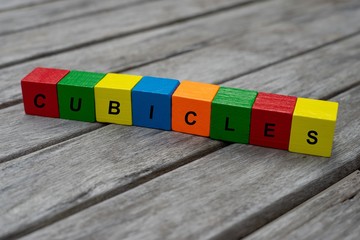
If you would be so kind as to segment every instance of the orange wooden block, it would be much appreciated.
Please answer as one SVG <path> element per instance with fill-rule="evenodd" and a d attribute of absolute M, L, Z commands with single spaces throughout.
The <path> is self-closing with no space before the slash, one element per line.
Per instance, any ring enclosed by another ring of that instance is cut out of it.
<path fill-rule="evenodd" d="M 211 103 L 216 94 L 219 89 L 219 86 L 211 84 L 188 81 L 183 81 L 178 87 L 172 96 L 172 130 L 180 132 L 198 135 L 202 136 L 209 137 L 210 131 Z"/>

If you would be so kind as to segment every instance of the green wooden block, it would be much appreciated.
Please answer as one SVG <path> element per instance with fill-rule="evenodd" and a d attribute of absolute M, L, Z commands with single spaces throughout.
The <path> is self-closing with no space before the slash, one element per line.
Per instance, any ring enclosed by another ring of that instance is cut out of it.
<path fill-rule="evenodd" d="M 100 73 L 96 73 L 77 71 L 74 70 L 67 74 L 57 85 L 60 118 L 67 119 L 83 121 L 91 122 L 95 122 L 96 119 L 95 114 L 95 107 L 94 86 L 107 74 Z"/>
<path fill-rule="evenodd" d="M 257 95 L 257 91 L 239 89 L 224 87 L 221 86 L 212 103 L 211 122 L 210 137 L 214 139 L 247 144 L 249 143 L 249 139 L 251 116 L 251 110 Z"/>

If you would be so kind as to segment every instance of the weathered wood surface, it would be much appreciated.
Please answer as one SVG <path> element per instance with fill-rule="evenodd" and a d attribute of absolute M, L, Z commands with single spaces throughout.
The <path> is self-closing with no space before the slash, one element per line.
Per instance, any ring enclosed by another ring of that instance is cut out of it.
<path fill-rule="evenodd" d="M 332 100 L 339 101 L 341 105 L 333 155 L 330 159 L 308 156 L 247 145 L 233 144 L 170 172 L 106 201 L 105 201 L 27 236 L 25 239 L 47 239 L 58 238 L 64 239 L 75 238 L 140 239 L 235 239 L 246 235 L 328 187 L 360 167 L 360 142 L 358 135 L 360 128 L 360 120 L 357 114 L 360 110 L 360 86 L 338 96 Z"/>
<path fill-rule="evenodd" d="M 184 152 L 192 150 L 194 144 L 190 142 L 170 147 L 166 143 L 175 136 L 171 133 L 166 132 L 152 136 L 156 130 L 145 130 L 150 132 L 148 137 L 143 137 L 144 145 L 138 145 L 126 150 L 120 146 L 133 146 L 137 140 L 132 140 L 126 136 L 136 133 L 142 135 L 132 128 L 111 125 L 69 141 L 13 161 L 0 166 L 1 172 L 12 177 L 2 177 L 8 180 L 0 184 L 0 189 L 4 189 L 3 194 L 7 196 L 17 195 L 17 200 L 9 198 L 3 200 L 4 211 L 0 214 L 5 216 L 3 225 L 8 232 L 29 229 L 32 225 L 45 224 L 62 217 L 58 214 L 69 215 L 71 211 L 82 208 L 87 204 L 96 204 L 96 199 L 107 198 L 107 193 L 119 188 L 128 190 L 129 180 L 127 176 L 131 175 L 131 181 L 136 182 L 144 176 L 151 178 L 155 172 L 171 168 L 175 165 L 181 165 L 185 156 L 169 155 L 165 158 L 151 157 L 146 157 L 146 152 L 140 154 L 135 148 L 154 148 L 163 155 L 169 152 Z M 281 65 L 272 67 L 271 75 L 275 80 L 265 90 L 270 91 L 277 89 L 281 86 L 290 91 L 293 86 L 286 86 L 289 79 L 297 79 L 317 89 L 318 97 L 323 97 L 328 93 L 327 86 L 335 86 L 334 91 L 338 88 L 337 82 L 349 81 L 354 82 L 359 81 L 356 75 L 347 75 L 347 69 L 340 69 L 336 79 L 329 76 L 326 70 L 335 67 L 331 59 L 335 55 L 343 55 L 349 62 L 349 66 L 353 66 L 354 47 L 359 41 L 359 36 L 312 53 L 312 57 L 305 55 L 291 61 L 284 62 L 289 68 Z M 307 79 L 309 73 L 305 71 L 295 71 L 297 66 L 300 70 L 312 67 L 314 62 L 322 58 L 324 71 L 317 71 Z M 200 152 L 208 148 L 211 150 L 225 145 L 207 139 L 202 139 Z M 28 183 L 31 187 L 36 181 L 38 191 L 33 195 L 33 188 L 24 188 L 19 177 L 30 175 L 34 177 L 28 177 Z M 294 158 L 305 166 L 309 163 L 297 159 L 298 155 L 279 151 L 283 159 Z M 267 152 L 275 154 L 279 152 L 273 149 L 264 151 L 257 147 L 253 147 L 252 154 L 258 152 L 263 159 Z M 349 149 L 341 146 L 336 148 L 345 152 L 344 161 L 354 162 L 354 156 L 348 153 Z M 294 80 L 294 86 L 298 86 L 296 95 L 306 96 L 307 89 L 297 84 Z M 18 209 L 19 201 L 24 206 L 19 217 L 11 211 Z M 261 88 L 261 81 L 251 81 L 253 89 Z M 239 85 L 253 78 L 249 75 L 238 81 Z M 82 146 L 75 157 L 70 149 L 78 149 L 73 145 Z M 133 157 L 138 160 L 140 165 L 131 165 Z M 36 166 L 41 162 L 39 169 L 29 168 L 29 165 Z M 97 170 L 85 178 L 88 174 L 89 168 Z M 270 164 L 274 159 L 270 156 L 265 164 Z M 321 158 L 311 158 L 312 161 L 325 161 Z M 343 119 L 339 117 L 339 122 L 346 122 L 350 119 Z M 107 150 L 111 148 L 111 155 L 104 154 Z M 176 134 L 176 138 L 188 136 L 186 135 Z M 192 71 L 196 72 L 198 68 L 195 64 Z M 356 117 L 355 110 L 349 117 Z M 108 132 L 116 131 L 116 137 Z M 48 193 L 56 191 L 54 195 L 48 196 Z M 52 176 L 52 182 L 48 181 L 48 176 Z M 40 170 L 42 174 L 32 175 Z M 198 138 L 189 135 L 189 139 Z M 8 175 L 8 169 L 14 171 Z M 103 141 L 110 138 L 111 142 Z M 154 147 L 154 142 L 160 144 Z M 358 143 L 355 137 L 354 144 Z M 354 68 L 359 69 L 355 63 Z M 246 146 L 239 145 L 241 149 Z M 325 95 L 320 95 L 323 90 Z M 14 175 L 17 171 L 20 175 Z M 123 172 L 119 173 L 120 168 Z M 347 53 L 349 57 L 345 57 Z M 211 64 L 207 66 L 211 68 Z"/>
<path fill-rule="evenodd" d="M 62 15 L 54 15 L 60 18 L 41 27 L 30 26 L 28 30 L 0 37 L 2 56 L 0 60 L 0 119 L 1 123 L 0 168 L 0 238 L 19 237 L 34 232 L 28 238 L 64 238 L 81 236 L 96 238 L 138 238 L 235 238 L 249 234 L 359 168 L 359 92 L 360 10 L 358 1 L 294 1 L 276 0 L 259 2 L 235 0 L 157 1 L 143 3 L 130 0 L 127 9 L 103 10 L 88 17 L 87 8 Z M 234 144 L 228 147 L 225 143 L 184 134 L 133 127 L 93 124 L 23 115 L 20 95 L 19 80 L 34 67 L 39 65 L 102 72 L 119 71 L 225 84 L 230 86 L 326 99 L 335 96 L 341 103 L 334 155 L 330 160 L 257 147 Z M 35 2 L 33 11 L 24 12 L 24 16 L 29 16 L 40 9 L 48 9 L 62 1 L 40 4 Z M 24 6 L 12 11 L 18 15 Z M 124 23 L 112 23 L 125 19 Z M 71 1 L 63 1 L 68 6 Z"/>
<path fill-rule="evenodd" d="M 6 1 L 1 1 L 0 7 L 0 11 L 11 11 L 22 8 L 36 6 L 57 1 L 65 1 L 63 0 L 13 0 L 9 1 L 5 0 Z"/>
<path fill-rule="evenodd" d="M 231 68 L 235 75 L 240 73 L 239 69 L 248 71 L 281 60 L 285 57 L 296 55 L 356 32 L 360 29 L 360 10 L 351 6 L 355 4 L 356 0 L 346 1 L 341 5 L 334 5 L 326 1 L 317 1 L 318 6 L 309 11 L 310 2 L 302 1 L 300 6 L 291 1 L 280 1 L 259 3 L 253 6 L 226 11 L 215 16 L 210 16 L 153 31 L 113 40 L 104 43 L 33 61 L 0 70 L 0 81 L 3 87 L 0 91 L 0 106 L 6 106 L 8 102 L 19 101 L 21 95 L 18 80 L 36 66 L 48 66 L 64 68 L 89 70 L 102 72 L 111 71 L 121 71 L 141 65 L 159 61 L 177 55 L 197 50 L 221 41 L 225 38 L 229 39 L 234 38 L 225 53 L 226 43 L 223 51 L 218 53 L 214 52 L 211 58 L 198 59 L 194 51 L 195 58 L 191 63 L 183 62 L 171 72 L 167 71 L 167 67 L 159 63 L 160 68 L 156 71 L 146 69 L 137 72 L 146 75 L 164 76 L 182 79 L 189 78 L 197 81 L 206 78 L 211 81 L 219 81 L 225 79 L 214 79 L 210 71 L 203 71 L 199 68 L 196 75 L 186 73 L 196 59 L 204 64 L 216 64 L 223 68 L 222 59 L 242 51 L 230 64 L 235 64 L 235 67 Z M 239 46 L 250 47 L 248 50 Z M 212 66 L 214 72 L 217 66 Z"/>
<path fill-rule="evenodd" d="M 297 7 L 293 5 L 284 8 L 282 13 L 278 15 L 278 5 L 274 5 L 274 10 L 267 5 L 254 8 L 249 12 L 240 9 L 219 16 L 202 19 L 186 24 L 127 39 L 113 42 L 109 45 L 89 47 L 88 51 L 79 50 L 1 70 L 0 79 L 5 82 L 5 87 L 1 92 L 1 98 L 8 96 L 12 99 L 20 96 L 19 82 L 12 79 L 20 79 L 22 74 L 36 66 L 46 63 L 50 66 L 55 66 L 66 68 L 95 69 L 92 71 L 106 71 L 119 70 L 144 63 L 138 61 L 154 61 L 156 63 L 131 71 L 141 75 L 150 75 L 170 77 L 181 79 L 191 78 L 197 81 L 220 82 L 276 62 L 292 55 L 296 56 L 328 43 L 329 38 L 336 37 L 341 33 L 334 31 L 332 24 L 321 33 L 313 36 L 308 33 L 314 32 L 313 25 L 321 25 L 333 15 L 329 13 L 329 17 L 316 18 L 318 11 L 299 13 L 304 17 L 312 20 L 292 26 L 289 22 L 296 21 L 292 18 L 285 18 L 281 17 L 282 21 L 274 20 L 276 24 L 272 26 L 260 27 L 270 18 L 266 16 L 257 22 L 258 11 L 266 9 L 270 16 L 281 16 Z M 7 122 L 11 119 L 17 119 L 10 127 L 4 124 L 0 139 L 7 140 L 7 144 L 0 146 L 0 161 L 7 161 L 35 150 L 86 132 L 98 127 L 97 125 L 89 125 L 94 128 L 86 129 L 87 124 L 80 124 L 76 122 L 64 132 L 63 127 L 58 125 L 62 121 L 57 119 L 46 120 L 47 126 L 41 137 L 37 134 L 41 128 L 37 117 L 25 117 L 22 113 L 22 107 L 15 107 L 16 111 L 1 110 L 0 121 Z M 360 62 L 353 57 L 359 54 L 360 49 L 355 47 L 359 41 L 357 37 L 348 43 L 329 49 L 323 69 L 323 77 L 329 77 L 331 72 L 344 75 L 341 82 L 336 78 L 331 79 L 331 86 L 325 89 L 329 92 L 333 92 L 342 87 L 350 86 L 358 81 L 357 75 Z M 246 23 L 241 36 L 228 39 L 219 39 L 221 35 L 230 34 L 240 20 Z M 244 87 L 260 90 L 270 91 L 264 81 L 248 81 L 249 85 Z M 307 65 L 309 74 L 315 73 L 311 68 L 323 62 L 321 55 L 324 51 L 320 51 L 318 55 L 312 55 L 314 65 Z M 306 78 L 309 87 L 302 90 L 315 90 L 324 91 L 323 86 L 318 84 L 310 78 Z M 164 61 L 155 61 L 166 56 L 177 55 L 177 51 L 186 53 L 190 48 L 192 52 Z M 283 88 L 283 93 L 288 94 L 294 89 L 290 85 L 286 88 L 280 84 L 278 88 Z M 267 74 L 256 78 L 265 79 L 267 84 L 275 78 L 264 77 L 271 75 Z M 255 33 L 249 32 L 246 26 L 251 22 L 254 29 L 258 29 Z M 225 55 L 229 62 L 225 64 L 218 63 Z M 283 31 L 284 25 L 289 28 L 289 23 L 294 32 Z M 15 128 L 20 130 L 22 138 L 12 132 Z M 45 137 L 48 133 L 53 135 L 52 141 Z M 120 64 L 116 59 L 120 57 L 124 57 Z M 265 38 L 270 39 L 264 42 L 256 40 Z M 342 54 L 344 59 L 337 63 Z M 218 27 L 223 31 L 213 31 Z M 302 84 L 301 79 L 297 79 L 298 84 Z M 119 49 L 122 53 L 113 50 L 113 48 Z M 301 26 L 302 32 L 297 31 Z M 136 45 L 137 53 L 133 50 Z M 12 148 L 16 144 L 19 148 Z M 25 118 L 28 124 L 24 125 Z M 297 66 L 296 61 L 293 68 Z"/>
<path fill-rule="evenodd" d="M 135 4 L 139 4 L 144 2 L 144 0 L 125 0 L 120 1 L 116 0 L 104 0 L 100 1 L 94 0 L 68 0 L 64 1 L 52 1 L 47 4 L 45 4 L 33 7 L 27 7 L 19 9 L 16 11 L 7 11 L 0 14 L 0 36 L 14 33 L 20 31 L 32 29 L 44 25 L 51 25 L 57 22 L 81 17 L 85 15 L 95 14 L 101 11 L 109 11 L 121 8 L 126 8 Z M 7 2 L 13 2 L 12 0 Z"/>
<path fill-rule="evenodd" d="M 26 115 L 25 116 L 22 104 L 17 104 L 17 105 L 0 110 L 0 120 L 2 124 L 0 126 L 0 143 L 1 141 L 0 150 L 0 163 L 7 161 L 34 151 L 38 150 L 65 140 L 99 128 L 104 125 L 97 123 L 90 123 L 51 118 L 48 118 Z"/>
<path fill-rule="evenodd" d="M 231 7 L 244 4 L 244 0 L 188 0 L 174 1 L 161 0 L 157 1 L 153 1 L 123 9 L 119 9 L 112 11 L 101 12 L 80 18 L 72 19 L 68 21 L 63 21 L 47 26 L 36 28 L 31 31 L 24 31 L 4 36 L 0 36 L 0 51 L 2 54 L 0 61 L 0 67 L 3 67 L 42 57 L 79 48 L 114 38 L 147 30 L 186 20 L 214 12 L 222 8 L 231 8 Z M 16 45 L 12 44 L 16 41 Z"/>
<path fill-rule="evenodd" d="M 245 238 L 246 240 L 263 239 L 358 239 L 360 235 L 360 171 L 356 171 L 329 188 L 269 224 L 259 230 L 253 234 Z"/>

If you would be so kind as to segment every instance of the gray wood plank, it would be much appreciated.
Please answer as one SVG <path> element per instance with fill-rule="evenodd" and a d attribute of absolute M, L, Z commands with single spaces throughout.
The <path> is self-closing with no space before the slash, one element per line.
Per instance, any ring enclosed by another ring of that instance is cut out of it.
<path fill-rule="evenodd" d="M 360 233 L 360 194 L 358 193 L 354 198 L 347 201 L 340 205 L 334 207 L 320 214 L 309 222 L 301 227 L 295 232 L 289 235 L 288 239 L 324 239 L 335 240 L 339 239 L 350 240 L 355 240 L 359 239 Z"/>
<path fill-rule="evenodd" d="M 4 67 L 25 61 L 85 46 L 106 40 L 154 28 L 200 16 L 211 12 L 215 12 L 223 8 L 229 8 L 243 4 L 246 0 L 190 0 L 172 1 L 160 0 L 149 2 L 124 9 L 118 9 L 114 11 L 101 12 L 97 14 L 60 22 L 52 25 L 36 28 L 31 31 L 25 31 L 9 35 L 0 36 L 0 51 L 2 54 L 0 61 L 0 67 Z"/>
<path fill-rule="evenodd" d="M 0 150 L 0 163 L 12 159 L 57 143 L 70 138 L 86 133 L 104 126 L 104 125 L 97 123 L 90 123 L 74 121 L 68 121 L 63 119 L 38 117 L 24 114 L 22 103 L 17 105 L 1 110 L 0 120 L 2 124 L 0 124 L 0 143 L 1 141 Z"/>
<path fill-rule="evenodd" d="M 112 71 L 120 71 L 181 54 L 194 50 L 191 58 L 182 58 L 175 67 L 168 66 L 167 62 L 160 62 L 155 65 L 159 67 L 141 68 L 136 72 L 141 75 L 151 75 L 182 79 L 189 78 L 195 80 L 213 81 L 219 82 L 250 70 L 278 61 L 288 56 L 295 55 L 335 40 L 358 30 L 360 13 L 350 6 L 358 4 L 358 0 L 348 1 L 334 5 L 328 1 L 320 1 L 309 10 L 309 6 L 312 1 L 302 1 L 299 6 L 295 2 L 283 1 L 266 2 L 245 8 L 236 9 L 212 16 L 141 34 L 111 41 L 101 44 L 37 60 L 0 70 L 0 82 L 3 86 L 0 90 L 0 106 L 17 101 L 21 98 L 19 80 L 36 66 L 45 66 L 103 72 Z M 198 54 L 196 50 L 224 40 L 234 38 L 230 43 L 226 43 L 214 50 L 204 50 L 208 56 L 201 58 L 202 54 Z M 190 71 L 194 63 L 199 67 L 196 72 Z M 215 78 L 214 71 L 224 77 Z M 228 59 L 228 64 L 221 64 L 224 58 Z M 213 64 L 211 71 L 208 71 L 208 64 Z M 300 22 L 299 18 L 308 19 Z"/>
<path fill-rule="evenodd" d="M 3 227 L 1 236 L 9 234 L 28 232 L 69 215 L 101 200 L 108 198 L 108 193 L 120 193 L 117 189 L 128 190 L 130 182 L 136 182 L 143 177 L 151 178 L 175 165 L 181 165 L 189 152 L 193 154 L 225 146 L 211 140 L 172 132 L 161 132 L 155 135 L 156 130 L 111 125 L 63 143 L 0 165 L 0 176 L 3 180 L 0 184 L 0 189 L 3 207 L 0 213 L 3 217 L 0 223 Z M 357 129 L 356 107 L 352 108 L 348 100 L 341 99 L 342 112 L 339 116 L 339 129 L 335 146 L 336 151 L 332 159 L 315 158 L 276 150 L 237 144 L 225 149 L 214 155 L 219 163 L 224 162 L 232 168 L 231 163 L 237 164 L 245 161 L 245 166 L 240 166 L 250 172 L 252 168 L 248 168 L 246 164 L 252 161 L 258 164 L 254 168 L 266 169 L 266 163 L 270 170 L 276 171 L 279 163 L 291 167 L 293 163 L 298 167 L 303 167 L 302 174 L 306 177 L 305 170 L 309 171 L 314 178 L 327 173 L 324 169 L 316 171 L 320 164 L 332 163 L 342 171 L 347 172 L 343 167 L 347 163 L 349 169 L 353 169 L 354 159 L 359 152 L 356 145 L 359 140 L 354 135 Z M 323 64 L 329 68 L 333 66 L 332 61 L 324 61 L 335 54 L 342 55 L 344 60 L 349 61 L 349 69 L 343 68 L 336 79 L 328 76 L 326 71 L 319 71 L 309 79 L 318 83 L 311 86 L 318 89 L 318 97 L 322 97 L 321 88 L 327 94 L 325 89 L 339 82 L 350 81 L 354 82 L 358 81 L 358 75 L 347 75 L 347 71 L 352 72 L 352 67 L 360 69 L 351 62 L 357 59 L 352 57 L 360 36 L 311 53 L 317 58 L 324 59 Z M 289 61 L 289 68 L 272 66 L 273 76 L 280 76 L 284 74 L 288 77 L 275 79 L 269 87 L 269 91 L 288 84 L 289 77 L 300 75 L 306 80 L 307 72 L 295 72 L 292 68 L 294 64 Z M 312 66 L 313 62 L 303 55 L 299 64 L 303 66 Z M 297 89 L 297 95 L 305 96 L 306 88 L 293 84 Z M 318 187 L 323 187 L 331 180 L 336 180 L 338 176 L 334 176 L 324 180 Z M 20 175 L 27 178 L 27 184 L 35 187 L 24 187 Z M 294 175 L 297 169 L 291 171 L 283 168 L 283 174 Z M 259 81 L 253 81 L 252 87 L 256 89 L 263 84 Z M 339 139 L 339 136 L 348 136 L 349 140 L 354 146 L 346 146 L 348 139 Z M 349 94 L 353 99 L 355 105 L 359 100 L 355 93 Z M 244 173 L 238 165 L 234 167 L 240 171 L 236 174 Z M 197 65 L 193 65 L 192 72 L 198 71 Z M 347 47 L 353 51 L 344 51 L 343 45 Z M 235 179 L 244 179 L 240 175 L 235 177 L 229 173 Z M 210 171 L 207 166 L 202 166 L 203 170 Z M 182 144 L 172 144 L 173 141 L 180 141 Z M 347 128 L 343 126 L 346 122 L 350 123 Z M 210 72 L 213 65 L 207 65 Z M 195 172 L 192 177 L 188 175 L 189 179 L 196 177 Z M 311 192 L 307 192 L 304 198 L 308 197 Z M 317 193 L 317 189 L 313 187 L 313 193 Z M 298 204 L 303 199 L 299 195 Z M 273 177 L 277 173 L 269 172 Z M 297 190 L 289 187 L 288 191 Z M 211 174 L 207 173 L 211 182 Z M 56 192 L 50 196 L 48 192 Z M 249 196 L 255 195 L 253 191 Z M 350 57 L 345 57 L 347 52 Z M 306 168 L 308 163 L 310 169 Z"/>
<path fill-rule="evenodd" d="M 127 0 L 123 1 L 111 0 L 104 0 L 100 1 L 92 0 L 73 0 L 71 1 L 54 1 L 47 4 L 39 5 L 33 7 L 21 8 L 15 11 L 7 11 L 0 14 L 0 36 L 5 35 L 32 28 L 39 27 L 45 25 L 50 25 L 60 21 L 68 20 L 74 18 L 78 18 L 87 15 L 92 15 L 101 12 L 124 8 L 144 2 L 144 0 Z M 12 2 L 11 0 L 6 2 Z"/>
<path fill-rule="evenodd" d="M 356 171 L 321 193 L 310 199 L 296 208 L 289 212 L 245 238 L 246 240 L 257 239 L 347 239 L 358 239 L 360 232 L 359 224 L 360 218 L 360 171 Z"/>
<path fill-rule="evenodd" d="M 65 1 L 63 0 L 13 0 L 9 1 L 5 0 L 0 2 L 0 11 L 4 11 L 15 10 L 15 9 L 29 7 L 43 4 L 50 3 L 57 1 Z"/>
<path fill-rule="evenodd" d="M 358 135 L 360 128 L 360 119 L 358 114 L 360 110 L 360 86 L 338 96 L 332 100 L 339 101 L 341 106 L 333 156 L 329 159 L 302 155 L 283 151 L 238 144 L 231 145 L 165 174 L 142 185 L 44 228 L 25 237 L 24 239 L 72 239 L 77 238 L 130 239 L 235 239 L 245 236 L 275 218 L 323 190 L 360 167 L 360 141 Z"/>

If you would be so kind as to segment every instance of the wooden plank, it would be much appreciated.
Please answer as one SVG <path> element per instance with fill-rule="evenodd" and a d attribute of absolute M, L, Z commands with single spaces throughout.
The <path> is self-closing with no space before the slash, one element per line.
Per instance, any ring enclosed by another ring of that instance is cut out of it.
<path fill-rule="evenodd" d="M 0 125 L 0 142 L 2 143 L 0 147 L 0 163 L 26 154 L 43 148 L 65 140 L 94 130 L 104 126 L 104 125 L 96 123 L 89 123 L 73 121 L 68 121 L 63 119 L 53 118 L 46 118 L 27 115 L 23 114 L 23 106 L 20 104 L 1 110 L 0 122 L 4 123 Z"/>
<path fill-rule="evenodd" d="M 216 142 L 203 138 L 171 132 L 161 132 L 155 135 L 156 130 L 111 125 L 72 140 L 0 165 L 1 173 L 0 191 L 3 195 L 1 213 L 5 222 L 0 222 L 3 227 L 2 236 L 10 234 L 23 234 L 62 218 L 100 201 L 109 198 L 109 193 L 116 194 L 133 187 L 129 184 L 138 182 L 144 177 L 150 179 L 157 176 L 159 172 L 166 172 L 174 166 L 183 164 L 188 155 L 195 154 L 224 146 L 220 142 Z M 336 136 L 348 136 L 350 140 L 337 139 L 335 146 L 336 152 L 330 161 L 271 149 L 241 145 L 234 145 L 221 151 L 213 156 L 221 158 L 213 161 L 223 163 L 225 159 L 230 158 L 227 164 L 249 163 L 268 164 L 270 170 L 277 171 L 277 163 L 285 165 L 278 168 L 297 163 L 299 167 L 304 167 L 302 174 L 306 175 L 304 170 L 314 171 L 311 176 L 316 177 L 317 164 L 325 164 L 330 163 L 341 168 L 341 161 L 350 164 L 354 164 L 354 155 L 358 154 L 357 145 L 359 140 L 355 137 L 357 124 L 355 115 L 357 107 L 349 106 L 346 99 L 339 104 L 343 107 L 339 119 L 341 132 Z M 353 54 L 359 41 L 360 36 L 348 40 L 312 53 L 314 59 L 323 59 L 324 68 L 333 66 L 332 55 L 342 56 L 343 61 L 348 61 L 349 69 L 345 68 L 341 69 L 336 79 L 328 75 L 326 71 L 320 71 L 311 76 L 313 81 L 318 83 L 311 86 L 318 89 L 318 97 L 321 97 L 321 88 L 326 93 L 325 88 L 333 85 L 338 87 L 332 90 L 337 91 L 340 86 L 335 82 L 358 81 L 358 75 L 347 75 L 347 72 L 359 71 Z M 271 91 L 281 86 L 286 87 L 289 79 L 300 74 L 299 79 L 306 79 L 308 72 L 302 71 L 296 72 L 292 70 L 293 63 L 289 62 L 289 69 L 281 65 L 272 67 L 274 76 L 288 76 L 274 80 L 267 90 Z M 313 62 L 306 56 L 301 56 L 300 66 L 312 66 Z M 306 89 L 294 83 L 297 88 L 297 95 L 305 96 Z M 355 106 L 359 100 L 355 93 L 349 94 L 353 99 Z M 261 85 L 261 81 L 252 81 L 254 89 Z M 330 178 L 323 181 L 318 187 L 323 187 L 331 180 Z M 265 165 L 255 165 L 254 169 L 266 169 Z M 291 175 L 296 173 L 283 168 L 283 174 L 287 173 Z M 22 177 L 26 177 L 28 186 L 23 187 Z M 194 64 L 191 72 L 195 73 L 199 68 Z M 252 168 L 240 165 L 250 173 Z M 195 172 L 193 176 L 187 175 L 188 179 L 197 178 Z M 240 175 L 235 177 L 229 173 L 235 179 L 244 179 Z M 343 125 L 349 122 L 348 127 L 341 130 Z M 211 171 L 206 166 L 202 166 L 204 171 Z M 344 146 L 348 143 L 343 141 L 348 141 L 355 145 Z M 326 169 L 321 169 L 320 173 L 326 174 Z M 209 64 L 209 71 L 216 64 Z M 269 171 L 270 176 L 277 174 Z M 303 200 L 299 195 L 298 203 Z M 265 161 L 253 161 L 258 158 Z M 354 152 L 347 152 L 350 147 Z M 313 188 L 314 194 L 319 189 Z M 245 173 L 241 170 L 235 174 Z M 173 143 L 180 140 L 180 144 Z M 49 192 L 56 192 L 49 196 Z M 268 154 L 270 159 L 265 158 Z M 308 163 L 310 169 L 306 168 Z M 48 176 L 52 178 L 51 183 Z M 111 148 L 111 152 L 106 151 Z M 353 127 L 352 131 L 348 130 Z"/>
<path fill-rule="evenodd" d="M 25 239 L 80 238 L 137 239 L 236 239 L 243 237 L 313 196 L 360 167 L 360 142 L 358 135 L 360 128 L 360 86 L 331 99 L 341 103 L 337 132 L 333 157 L 328 159 L 291 153 L 284 151 L 264 148 L 247 145 L 233 144 L 150 181 L 142 185 L 51 225 L 25 237 Z"/>
<path fill-rule="evenodd" d="M 356 171 L 343 179 L 286 214 L 260 229 L 246 238 L 246 240 L 257 239 L 335 239 L 343 239 L 352 235 L 357 237 L 359 236 L 360 206 L 360 171 Z"/>
<path fill-rule="evenodd" d="M 190 0 L 172 1 L 160 0 L 149 2 L 124 9 L 121 8 L 113 11 L 107 11 L 61 22 L 47 26 L 36 28 L 31 31 L 25 31 L 0 37 L 0 51 L 2 54 L 0 61 L 0 67 L 3 67 L 38 58 L 90 45 L 110 39 L 151 29 L 203 15 L 244 4 L 248 0 Z"/>
<path fill-rule="evenodd" d="M 340 205 L 336 206 L 321 214 L 300 228 L 295 232 L 289 235 L 289 239 L 335 239 L 344 239 L 348 240 L 353 239 L 355 240 L 359 238 L 360 234 L 360 194 L 358 193 L 354 198 L 347 201 Z"/>
<path fill-rule="evenodd" d="M 64 1 L 62 0 L 13 0 L 9 1 L 1 1 L 0 5 L 0 9 L 1 13 L 3 11 L 16 10 L 14 9 L 29 7 L 44 4 L 51 2 L 60 1 Z"/>
<path fill-rule="evenodd" d="M 0 82 L 3 86 L 0 90 L 0 106 L 5 106 L 10 102 L 18 101 L 21 97 L 19 82 L 22 77 L 37 66 L 44 66 L 104 72 L 111 71 L 119 71 L 154 62 L 191 51 L 194 51 L 192 58 L 181 58 L 174 67 L 163 62 L 152 68 L 141 68 L 136 72 L 141 75 L 148 75 L 161 76 L 173 78 L 220 82 L 243 73 L 278 61 L 288 56 L 295 55 L 335 40 L 358 29 L 360 13 L 347 6 L 355 5 L 357 0 L 345 2 L 343 6 L 338 4 L 336 9 L 330 1 L 325 1 L 313 6 L 311 12 L 305 2 L 301 0 L 302 5 L 298 6 L 299 1 L 296 3 L 283 0 L 258 4 L 250 7 L 237 9 L 212 16 L 121 39 L 116 39 L 103 44 L 93 46 L 37 60 L 0 70 Z M 195 51 L 221 41 L 225 38 L 234 38 L 227 48 L 227 42 L 212 52 L 204 49 L 208 56 L 201 58 L 202 54 Z M 194 63 L 198 66 L 197 71 L 190 71 Z M 307 19 L 307 21 L 297 21 L 298 16 Z M 228 64 L 221 64 L 223 58 L 228 59 Z M 207 67 L 212 64 L 211 72 Z M 259 41 L 259 39 L 266 39 L 266 41 Z M 211 74 L 216 71 L 217 75 Z"/>
<path fill-rule="evenodd" d="M 126 8 L 130 6 L 144 2 L 143 0 L 128 0 L 124 1 L 108 0 L 101 1 L 91 0 L 77 0 L 73 1 L 54 1 L 47 3 L 49 4 L 38 5 L 34 7 L 21 8 L 15 11 L 7 11 L 0 14 L 0 35 L 5 35 L 28 29 L 38 27 L 45 25 L 50 25 L 60 21 L 68 20 L 74 18 L 78 18 L 87 15 L 92 15 L 97 12 L 107 11 L 122 8 Z M 13 1 L 6 1 L 10 3 Z"/>

